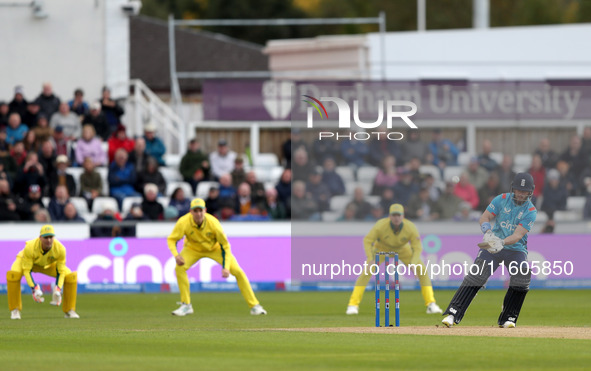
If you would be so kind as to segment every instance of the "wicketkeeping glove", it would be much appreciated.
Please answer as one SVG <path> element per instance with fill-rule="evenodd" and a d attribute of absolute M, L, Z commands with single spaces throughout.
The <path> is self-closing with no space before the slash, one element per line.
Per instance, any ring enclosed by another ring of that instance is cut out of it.
<path fill-rule="evenodd" d="M 52 305 L 58 306 L 61 305 L 62 300 L 62 296 L 61 289 L 57 286 L 55 286 L 53 290 L 52 299 L 53 300 L 49 303 Z"/>
<path fill-rule="evenodd" d="M 32 296 L 35 302 L 42 303 L 44 302 L 43 293 L 41 289 L 39 284 L 37 284 L 33 289 L 33 291 Z"/>

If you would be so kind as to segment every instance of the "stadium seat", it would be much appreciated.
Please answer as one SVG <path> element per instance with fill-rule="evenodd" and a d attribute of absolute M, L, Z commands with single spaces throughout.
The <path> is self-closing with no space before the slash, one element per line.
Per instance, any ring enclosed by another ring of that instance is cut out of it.
<path fill-rule="evenodd" d="M 271 180 L 271 168 L 267 167 L 254 167 L 253 170 L 256 176 L 256 179 L 260 182 L 272 181 Z"/>
<path fill-rule="evenodd" d="M 168 206 L 170 202 L 170 197 L 168 197 L 162 196 L 164 197 L 159 197 L 157 198 L 157 202 L 161 204 L 163 207 L 164 208 L 168 207 Z"/>
<path fill-rule="evenodd" d="M 545 212 L 538 210 L 538 212 L 536 220 L 537 223 L 545 223 L 547 220 L 548 222 L 548 216 Z"/>
<path fill-rule="evenodd" d="M 85 222 L 90 224 L 96 220 L 97 216 L 96 214 L 89 212 L 85 212 L 87 213 L 79 213 L 79 216 L 84 219 Z"/>
<path fill-rule="evenodd" d="M 270 189 L 274 189 L 277 183 L 275 182 L 264 182 L 264 187 L 266 191 Z"/>
<path fill-rule="evenodd" d="M 539 195 L 535 201 L 534 205 L 538 210 L 538 212 L 540 212 L 542 204 L 543 204 L 543 199 L 544 199 L 543 195 Z"/>
<path fill-rule="evenodd" d="M 85 214 L 89 212 L 88 208 L 88 204 L 86 200 L 82 197 L 70 197 L 70 201 L 75 207 L 79 215 L 80 214 Z"/>
<path fill-rule="evenodd" d="M 513 170 L 516 172 L 522 172 L 526 171 L 531 167 L 532 159 L 532 155 L 530 154 L 516 154 L 514 157 L 514 163 Z"/>
<path fill-rule="evenodd" d="M 567 198 L 567 202 L 566 206 L 567 210 L 583 212 L 582 211 L 584 208 L 586 201 L 586 197 L 584 196 L 570 196 Z"/>
<path fill-rule="evenodd" d="M 121 213 L 125 216 L 128 214 L 131 209 L 132 205 L 135 203 L 141 203 L 143 199 L 141 198 L 143 197 L 125 197 L 123 200 Z"/>
<path fill-rule="evenodd" d="M 346 183 L 355 181 L 354 174 L 352 168 L 351 168 L 347 166 L 339 166 L 335 168 L 336 173 L 341 176 L 342 180 Z"/>
<path fill-rule="evenodd" d="M 276 167 L 271 168 L 269 177 L 271 178 L 267 181 L 270 181 L 275 183 L 279 182 L 280 179 L 282 174 L 283 174 L 284 168 L 280 166 L 276 166 Z"/>
<path fill-rule="evenodd" d="M 357 169 L 357 180 L 360 182 L 373 182 L 379 170 L 379 168 L 371 166 L 363 166 Z"/>
<path fill-rule="evenodd" d="M 219 183 L 214 181 L 203 181 L 198 184 L 197 189 L 197 193 L 196 197 L 204 199 L 207 198 L 208 193 L 210 188 L 213 186 L 219 186 Z"/>
<path fill-rule="evenodd" d="M 72 196 L 76 196 L 80 194 L 80 175 L 84 172 L 84 168 L 78 167 L 69 167 L 66 169 L 66 173 L 72 175 L 75 181 L 76 187 L 76 194 L 74 195 L 70 195 L 72 198 Z"/>
<path fill-rule="evenodd" d="M 95 169 L 99 174 L 101 177 L 103 185 L 102 191 L 102 195 L 108 195 L 109 193 L 108 172 L 108 167 L 96 167 Z"/>
<path fill-rule="evenodd" d="M 193 198 L 194 193 L 192 187 L 189 183 L 185 182 L 169 182 L 168 184 L 167 182 L 166 192 L 166 196 L 170 197 L 176 188 L 181 187 L 184 191 L 186 199 L 187 198 Z M 205 182 L 199 182 L 201 183 L 199 184 L 203 183 Z"/>
<path fill-rule="evenodd" d="M 446 185 L 444 181 L 442 180 L 437 180 L 434 182 L 434 186 L 438 188 L 441 192 L 442 194 L 445 191 Z"/>
<path fill-rule="evenodd" d="M 108 168 L 108 141 L 103 141 L 105 142 L 101 142 L 101 146 L 105 155 L 105 162 L 107 165 Z"/>
<path fill-rule="evenodd" d="M 352 199 L 352 197 L 348 195 L 344 195 L 340 196 L 335 196 L 330 199 L 330 207 L 331 211 L 337 212 L 341 214 L 344 212 L 346 206 Z"/>
<path fill-rule="evenodd" d="M 554 216 L 554 220 L 557 222 L 571 222 L 578 221 L 582 220 L 582 210 L 577 211 L 567 210 L 565 211 L 555 211 Z"/>
<path fill-rule="evenodd" d="M 163 158 L 167 167 L 170 167 L 178 169 L 181 161 L 182 159 L 182 155 L 176 154 L 170 154 L 168 153 L 163 155 Z"/>
<path fill-rule="evenodd" d="M 255 167 L 266 167 L 266 168 L 279 166 L 279 161 L 277 155 L 273 153 L 260 153 L 253 158 L 253 163 Z"/>
<path fill-rule="evenodd" d="M 490 158 L 492 159 L 500 165 L 502 163 L 503 159 L 504 156 L 502 152 L 491 152 L 490 154 Z"/>
<path fill-rule="evenodd" d="M 180 173 L 178 169 L 173 167 L 167 166 L 162 166 L 158 168 L 158 169 L 162 175 L 166 183 L 173 182 L 178 182 L 183 181 L 182 175 Z"/>
<path fill-rule="evenodd" d="M 419 173 L 422 174 L 428 174 L 432 175 L 436 182 L 441 180 L 441 173 L 439 168 L 433 165 L 421 165 L 419 168 Z"/>
<path fill-rule="evenodd" d="M 461 166 L 448 166 L 444 168 L 444 181 L 451 181 L 454 176 L 458 176 L 458 177 L 464 172 L 465 168 Z"/>
<path fill-rule="evenodd" d="M 376 205 L 380 203 L 380 196 L 366 196 L 366 201 L 373 205 Z"/>
<path fill-rule="evenodd" d="M 327 212 L 323 212 L 321 216 L 322 220 L 322 221 L 329 222 L 333 222 L 337 220 L 342 214 L 341 212 L 329 211 L 325 211 Z"/>
<path fill-rule="evenodd" d="M 118 213 L 119 209 L 118 204 L 116 199 L 111 197 L 96 197 L 93 203 L 92 210 L 93 213 L 98 214 L 102 213 L 104 210 L 108 208 L 113 210 Z"/>
<path fill-rule="evenodd" d="M 470 160 L 473 156 L 476 156 L 472 153 L 468 152 L 460 152 L 458 155 L 458 159 L 457 159 L 459 167 L 460 166 L 466 166 L 469 164 Z"/>
<path fill-rule="evenodd" d="M 368 195 L 371 193 L 373 186 L 373 181 L 371 182 L 364 182 L 366 183 L 358 182 L 351 182 L 345 183 L 345 194 L 350 196 L 351 198 L 353 194 L 355 189 L 355 188 L 359 187 L 363 188 L 364 194 Z"/>

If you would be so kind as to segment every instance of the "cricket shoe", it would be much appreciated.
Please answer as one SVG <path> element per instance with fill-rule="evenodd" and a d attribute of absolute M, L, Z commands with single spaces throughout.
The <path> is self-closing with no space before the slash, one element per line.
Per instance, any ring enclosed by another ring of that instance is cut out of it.
<path fill-rule="evenodd" d="M 347 307 L 346 314 L 347 315 L 357 315 L 359 312 L 359 307 L 355 305 L 350 305 Z"/>
<path fill-rule="evenodd" d="M 80 317 L 74 310 L 69 310 L 71 311 L 66 312 L 64 318 L 77 319 L 81 318 Z"/>
<path fill-rule="evenodd" d="M 11 311 L 11 319 L 16 319 L 20 320 L 21 318 L 20 314 L 20 310 L 16 309 L 15 309 Z"/>
<path fill-rule="evenodd" d="M 454 316 L 450 314 L 451 315 L 446 316 L 442 321 L 442 324 L 449 328 L 450 327 L 451 327 L 455 324 L 454 320 Z"/>
<path fill-rule="evenodd" d="M 432 302 L 427 306 L 426 313 L 429 314 L 442 314 L 443 312 L 441 308 L 434 302 Z"/>
<path fill-rule="evenodd" d="M 510 321 L 506 321 L 503 325 L 499 325 L 500 328 L 515 328 L 516 326 L 515 322 Z"/>
<path fill-rule="evenodd" d="M 180 307 L 176 310 L 172 311 L 172 315 L 179 316 L 184 316 L 188 314 L 193 314 L 194 312 L 191 304 L 180 303 Z"/>
<path fill-rule="evenodd" d="M 259 303 L 251 308 L 250 313 L 252 315 L 257 315 L 255 316 L 262 315 L 266 315 L 267 313 L 267 312 Z"/>

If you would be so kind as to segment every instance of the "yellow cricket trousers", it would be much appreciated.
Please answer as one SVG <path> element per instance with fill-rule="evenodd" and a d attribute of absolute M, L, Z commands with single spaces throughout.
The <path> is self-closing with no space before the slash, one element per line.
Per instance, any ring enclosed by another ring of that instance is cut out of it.
<path fill-rule="evenodd" d="M 17 309 L 22 310 L 22 302 L 20 288 L 20 283 L 23 275 L 22 262 L 21 258 L 17 257 L 10 270 L 7 274 L 7 285 L 9 310 Z M 77 293 L 77 274 L 66 267 L 63 289 L 62 309 L 65 313 L 76 309 Z M 32 272 L 45 274 L 46 276 L 57 277 L 57 264 L 53 263 L 46 268 L 37 265 L 33 265 Z"/>
<path fill-rule="evenodd" d="M 203 258 L 209 258 L 222 265 L 222 255 L 220 250 L 216 250 L 204 253 L 195 251 L 189 248 L 184 248 L 180 253 L 186 263 L 182 266 L 176 265 L 175 269 L 182 303 L 191 304 L 190 291 L 190 285 L 187 273 L 186 271 L 194 265 L 198 261 Z M 259 303 L 255 296 L 248 279 L 244 272 L 233 255 L 230 256 L 229 267 L 230 274 L 236 278 L 238 286 L 242 295 L 250 308 L 251 308 Z"/>

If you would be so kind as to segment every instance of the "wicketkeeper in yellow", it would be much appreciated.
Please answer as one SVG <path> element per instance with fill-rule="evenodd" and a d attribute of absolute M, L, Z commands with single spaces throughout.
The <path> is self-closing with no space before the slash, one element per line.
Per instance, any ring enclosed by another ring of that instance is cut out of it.
<path fill-rule="evenodd" d="M 256 298 L 246 275 L 231 252 L 230 245 L 219 221 L 213 216 L 207 213 L 204 199 L 195 198 L 191 203 L 189 212 L 178 220 L 172 232 L 167 239 L 168 246 L 176 261 L 176 273 L 181 299 L 181 306 L 176 310 L 172 312 L 173 315 L 182 316 L 193 313 L 190 296 L 190 284 L 186 271 L 202 258 L 209 258 L 222 265 L 222 277 L 227 278 L 231 274 L 236 277 L 237 283 L 242 295 L 251 309 L 249 314 L 256 315 L 267 314 L 266 310 L 261 306 Z M 176 244 L 185 237 L 182 251 L 178 253 Z"/>
<path fill-rule="evenodd" d="M 379 219 L 363 240 L 365 252 L 367 257 L 367 268 L 375 263 L 375 252 L 397 252 L 400 260 L 407 266 L 412 263 L 417 267 L 415 273 L 419 280 L 422 294 L 427 309 L 426 314 L 443 313 L 435 300 L 431 281 L 420 256 L 422 248 L 419 232 L 414 223 L 404 218 L 404 207 L 400 204 L 391 204 L 389 211 L 389 217 Z M 357 280 L 346 311 L 348 315 L 358 314 L 358 309 L 367 285 L 371 278 L 369 267 Z M 384 262 L 384 255 L 380 255 L 380 262 Z"/>
<path fill-rule="evenodd" d="M 63 244 L 56 239 L 53 225 L 44 225 L 41 229 L 39 237 L 26 242 L 25 248 L 18 253 L 15 261 L 12 265 L 11 270 L 7 272 L 7 283 L 8 303 L 11 314 L 11 319 L 21 319 L 22 302 L 21 297 L 21 279 L 23 274 L 32 291 L 33 300 L 38 303 L 44 303 L 43 293 L 39 284 L 36 284 L 31 273 L 38 272 L 56 278 L 56 283 L 53 289 L 51 305 L 61 306 L 66 318 L 79 318 L 79 315 L 75 312 L 77 295 L 77 273 L 70 270 L 66 265 L 66 250 Z M 63 292 L 63 304 L 62 301 L 62 290 Z"/>

